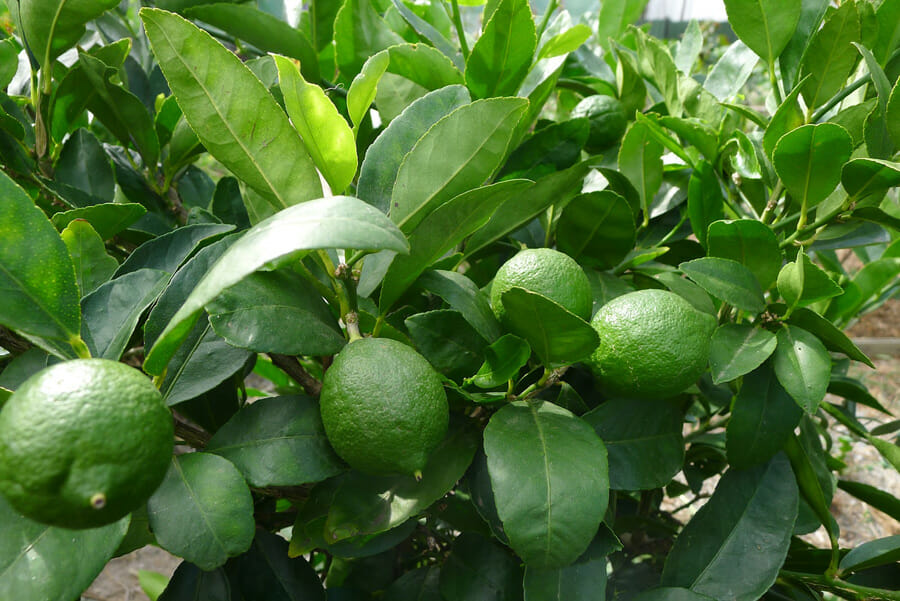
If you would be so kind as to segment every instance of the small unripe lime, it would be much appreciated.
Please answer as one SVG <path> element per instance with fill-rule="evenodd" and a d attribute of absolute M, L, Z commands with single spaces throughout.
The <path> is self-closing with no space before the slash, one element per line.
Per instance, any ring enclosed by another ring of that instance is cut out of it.
<path fill-rule="evenodd" d="M 501 266 L 495 275 L 490 294 L 490 301 L 494 312 L 500 321 L 504 324 L 506 311 L 502 302 L 502 294 L 514 287 L 519 287 L 546 297 L 581 318 L 586 320 L 590 317 L 592 306 L 592 292 L 589 280 L 582 269 L 574 259 L 559 251 L 547 248 L 523 249 Z"/>
<path fill-rule="evenodd" d="M 103 359 L 79 359 L 50 366 L 27 379 L 8 400 L 0 413 L 0 491 L 18 512 L 36 521 L 66 528 L 92 528 L 116 521 L 137 508 L 148 499 L 162 481 L 171 460 L 174 439 L 172 416 L 152 382 L 139 371 L 122 363 Z"/>
<path fill-rule="evenodd" d="M 632 398 L 666 398 L 679 393 L 696 381 L 704 371 L 708 362 L 710 339 L 716 327 L 716 320 L 712 315 L 698 310 L 681 296 L 668 291 L 649 289 L 629 293 L 612 299 L 598 310 L 591 322 L 600 337 L 600 344 L 587 362 L 609 393 Z"/>
<path fill-rule="evenodd" d="M 338 455 L 352 467 L 363 472 L 375 474 L 399 473 L 412 475 L 422 471 L 432 450 L 440 443 L 447 431 L 449 420 L 448 404 L 441 380 L 427 360 L 407 345 L 390 339 L 366 338 L 351 342 L 338 354 L 325 374 L 320 399 L 320 410 L 327 438 Z"/>

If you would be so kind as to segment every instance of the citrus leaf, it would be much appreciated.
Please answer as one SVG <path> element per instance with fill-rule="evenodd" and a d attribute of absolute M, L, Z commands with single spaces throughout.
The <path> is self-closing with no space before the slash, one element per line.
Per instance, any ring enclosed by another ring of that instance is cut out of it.
<path fill-rule="evenodd" d="M 713 379 L 713 383 L 717 384 L 733 380 L 756 369 L 773 353 L 777 345 L 776 336 L 769 331 L 746 324 L 727 323 L 719 326 L 713 335 L 710 344 L 710 363 Z"/>
<path fill-rule="evenodd" d="M 356 173 L 357 159 L 355 139 L 352 131 L 344 118 L 320 87 L 305 80 L 294 62 L 282 56 L 274 55 L 274 60 L 278 70 L 280 86 L 284 98 L 286 110 L 306 149 L 334 192 L 341 193 L 350 183 Z"/>
<path fill-rule="evenodd" d="M 802 93 L 807 105 L 811 109 L 823 104 L 841 89 L 859 61 L 859 54 L 855 52 L 852 43 L 860 41 L 860 21 L 856 3 L 845 3 L 828 15 L 823 25 L 814 35 L 810 41 L 801 64 L 800 78 L 810 75 L 801 87 Z"/>
<path fill-rule="evenodd" d="M 222 224 L 195 224 L 182 227 L 146 242 L 133 251 L 129 256 L 119 267 L 114 275 L 115 278 L 140 269 L 147 268 L 164 271 L 173 274 L 185 260 L 202 247 L 234 230 L 234 226 Z"/>
<path fill-rule="evenodd" d="M 796 326 L 786 325 L 777 332 L 777 347 L 773 355 L 775 371 L 780 383 L 796 402 L 809 414 L 814 414 L 818 406 L 824 398 L 830 378 L 831 370 L 831 359 L 823 344 L 816 336 Z"/>
<path fill-rule="evenodd" d="M 442 118 L 471 100 L 467 91 L 462 85 L 452 85 L 429 93 L 414 102 L 389 124 L 367 150 L 360 169 L 357 191 L 359 197 L 385 213 L 389 212 L 391 195 L 399 168 L 406 156 L 429 128 Z"/>
<path fill-rule="evenodd" d="M 81 322 L 78 290 L 72 260 L 66 247 L 53 225 L 22 189 L 4 171 L 0 173 L 0 237 L 0 287 L 3 291 L 3 301 L 0 305 L 0 323 L 28 336 L 35 337 L 38 344 L 61 358 L 74 358 L 76 354 L 68 342 L 79 337 Z"/>
<path fill-rule="evenodd" d="M 490 599 L 494 601 L 517 601 L 523 599 L 522 584 L 522 570 L 517 560 L 505 549 L 492 541 L 472 532 L 465 532 L 455 539 L 451 550 L 440 571 L 439 586 L 441 598 L 446 601 L 470 601 L 476 599 Z"/>
<path fill-rule="evenodd" d="M 783 136 L 806 123 L 805 116 L 799 104 L 798 99 L 802 86 L 798 85 L 789 93 L 777 109 L 769 122 L 763 124 L 765 131 L 763 138 L 763 148 L 766 155 L 771 161 L 776 144 Z"/>
<path fill-rule="evenodd" d="M 791 324 L 799 327 L 815 335 L 825 346 L 829 351 L 842 353 L 855 360 L 874 368 L 871 361 L 843 332 L 822 316 L 806 308 L 799 308 L 793 312 L 787 321 Z M 785 307 L 782 303 L 770 306 L 772 311 L 778 315 L 784 315 Z"/>
<path fill-rule="evenodd" d="M 182 561 L 175 571 L 165 589 L 157 601 L 229 601 L 231 597 L 230 585 L 224 570 L 220 568 L 210 571 L 203 570 L 187 561 Z"/>
<path fill-rule="evenodd" d="M 204 306 L 225 290 L 253 272 L 286 256 L 297 257 L 307 250 L 333 248 L 388 249 L 405 253 L 408 249 L 406 239 L 385 216 L 374 208 L 355 198 L 337 196 L 310 201 L 281 211 L 250 229 L 220 257 L 219 261 L 207 272 L 168 323 L 145 358 L 145 369 L 150 373 L 161 374 L 179 346 L 191 331 Z"/>
<path fill-rule="evenodd" d="M 443 309 L 415 314 L 405 319 L 404 323 L 416 348 L 438 372 L 453 380 L 458 381 L 477 370 L 482 361 L 482 352 L 487 343 L 458 312 L 451 309 Z"/>
<path fill-rule="evenodd" d="M 336 320 L 325 301 L 306 279 L 288 270 L 270 272 L 256 272 L 224 291 L 206 306 L 210 323 L 216 333 L 232 345 L 258 352 L 276 353 L 290 355 L 332 355 L 337 353 L 346 342 Z"/>
<path fill-rule="evenodd" d="M 740 391 L 735 398 L 731 416 L 726 429 L 726 449 L 729 462 L 735 469 L 744 469 L 770 460 L 785 444 L 799 422 L 802 415 L 802 411 L 779 383 L 771 366 L 767 365 L 744 376 Z"/>
<path fill-rule="evenodd" d="M 839 567 L 842 572 L 856 572 L 873 567 L 893 563 L 900 561 L 900 535 L 894 535 L 866 542 L 853 549 L 842 558 Z"/>
<path fill-rule="evenodd" d="M 403 574 L 388 587 L 384 594 L 383 601 L 441 601 L 439 586 L 440 566 L 428 566 L 414 569 Z"/>
<path fill-rule="evenodd" d="M 170 278 L 170 273 L 152 269 L 140 269 L 104 284 L 82 299 L 82 335 L 93 356 L 117 361 L 125 350 L 144 310 L 152 304 L 163 291 Z"/>
<path fill-rule="evenodd" d="M 858 201 L 863 200 L 870 196 L 880 195 L 892 187 L 900 186 L 900 163 L 872 158 L 856 158 L 847 162 L 842 169 L 841 176 L 841 183 L 849 195 Z"/>
<path fill-rule="evenodd" d="M 582 23 L 578 23 L 571 27 L 554 35 L 545 42 L 541 47 L 535 60 L 535 62 L 545 58 L 549 58 L 568 54 L 576 50 L 591 38 L 592 32 L 590 26 Z"/>
<path fill-rule="evenodd" d="M 887 514 L 896 520 L 900 520 L 900 501 L 891 493 L 881 489 L 864 483 L 846 480 L 838 480 L 837 484 L 838 488 L 859 499 L 871 506 Z"/>
<path fill-rule="evenodd" d="M 207 150 L 237 176 L 264 196 L 277 210 L 321 196 L 321 184 L 312 162 L 285 114 L 265 87 L 237 56 L 187 20 L 165 11 L 144 7 L 140 14 L 154 53 L 186 119 Z"/>
<path fill-rule="evenodd" d="M 687 207 L 691 228 L 701 245 L 707 247 L 707 235 L 710 224 L 719 220 L 723 217 L 723 208 L 724 199 L 719 182 L 714 169 L 707 161 L 700 161 L 693 170 L 688 187 L 688 198 Z"/>
<path fill-rule="evenodd" d="M 457 51 L 453 44 L 433 25 L 427 20 L 422 18 L 403 2 L 400 0 L 391 0 L 397 11 L 403 18 L 423 40 L 427 40 L 431 45 L 456 63 L 462 68 L 462 60 L 461 53 Z"/>
<path fill-rule="evenodd" d="M 474 98 L 483 98 L 515 95 L 526 75 L 531 65 L 537 41 L 534 19 L 527 0 L 501 0 L 485 25 L 482 34 L 476 42 L 466 61 L 466 83 Z"/>
<path fill-rule="evenodd" d="M 494 98 L 474 102 L 460 107 L 434 124 L 416 143 L 403 160 L 398 170 L 391 197 L 390 218 L 406 233 L 412 231 L 428 213 L 455 196 L 479 186 L 499 169 L 520 120 L 527 108 L 527 101 L 520 98 Z M 441 156 L 442 160 L 435 164 L 434 156 Z"/>
<path fill-rule="evenodd" d="M 546 297 L 519 287 L 513 287 L 502 294 L 502 303 L 505 308 L 510 330 L 526 340 L 546 367 L 553 367 L 573 363 L 587 357 L 596 348 L 599 341 L 596 331 L 585 321 Z"/>
<path fill-rule="evenodd" d="M 781 53 L 793 35 L 800 17 L 802 4 L 800 0 L 725 0 L 725 6 L 729 21 L 733 26 L 738 37 L 767 63 L 772 64 Z"/>
<path fill-rule="evenodd" d="M 870 407 L 879 411 L 887 415 L 893 415 L 878 399 L 871 394 L 865 384 L 856 379 L 832 373 L 828 388 L 828 392 L 856 403 Z"/>
<path fill-rule="evenodd" d="M 833 123 L 822 123 L 801 126 L 787 133 L 780 138 L 773 150 L 772 159 L 776 171 L 784 185 L 795 201 L 800 201 L 802 207 L 810 208 L 815 206 L 831 194 L 839 182 L 841 168 L 850 158 L 853 148 L 851 136 L 843 127 Z"/>
<path fill-rule="evenodd" d="M 834 486 L 830 474 L 824 464 L 824 459 L 817 457 L 815 451 L 820 456 L 823 452 L 820 447 L 815 448 L 803 443 L 802 439 L 804 435 L 803 428 L 801 425 L 801 437 L 791 433 L 784 446 L 784 451 L 789 458 L 802 497 L 811 508 L 820 522 L 835 542 L 838 534 L 837 525 L 829 510 L 834 490 Z"/>
<path fill-rule="evenodd" d="M 528 180 L 507 180 L 498 183 L 473 189 L 449 200 L 424 218 L 421 222 L 409 235 L 410 253 L 406 255 L 395 257 L 384 277 L 379 298 L 380 309 L 385 313 L 428 267 L 454 248 L 464 239 L 482 227 L 501 204 L 520 195 L 533 184 Z"/>
<path fill-rule="evenodd" d="M 703 87 L 719 100 L 725 102 L 733 99 L 741 92 L 759 60 L 756 53 L 742 41 L 738 40 L 730 45 L 711 69 L 706 79 L 703 83 Z"/>
<path fill-rule="evenodd" d="M 560 568 L 541 569 L 526 566 L 523 583 L 525 601 L 590 601 L 596 598 L 597 591 L 606 590 L 607 576 L 607 563 L 606 556 L 609 551 L 604 542 L 598 536 L 585 551 L 572 565 Z"/>
<path fill-rule="evenodd" d="M 666 560 L 661 581 L 664 586 L 683 587 L 716 599 L 727 598 L 737 601 L 752 601 L 759 598 L 774 582 L 787 553 L 798 508 L 799 494 L 790 463 L 780 453 L 765 464 L 745 470 L 729 470 L 720 480 L 713 495 L 682 530 Z"/>
<path fill-rule="evenodd" d="M 248 552 L 241 555 L 230 562 L 226 569 L 230 577 L 233 598 L 254 599 L 282 599 L 288 601 L 325 601 L 327 596 L 317 573 L 303 557 L 288 557 L 288 543 L 282 537 L 259 528 Z"/>
<path fill-rule="evenodd" d="M 81 128 L 71 135 L 65 143 L 55 166 L 54 177 L 57 181 L 79 189 L 88 194 L 109 203 L 113 202 L 115 194 L 115 178 L 110 160 L 98 139 L 86 129 Z M 54 219 L 54 225 L 60 226 Z"/>
<path fill-rule="evenodd" d="M 140 588 L 152 601 L 157 601 L 165 589 L 168 585 L 170 578 L 161 573 L 149 570 L 137 570 L 137 577 Z"/>
<path fill-rule="evenodd" d="M 335 62 L 342 76 L 347 80 L 359 72 L 368 58 L 389 47 L 404 42 L 404 39 L 392 30 L 374 8 L 371 0 L 345 0 L 336 15 L 334 22 L 334 34 L 333 38 Z"/>
<path fill-rule="evenodd" d="M 531 349 L 526 341 L 512 334 L 506 334 L 496 340 L 484 350 L 485 361 L 477 373 L 471 378 L 471 382 L 480 388 L 493 388 L 505 384 L 511 379 L 515 378 L 520 370 L 527 362 L 531 354 Z"/>
<path fill-rule="evenodd" d="M 88 295 L 110 279 L 118 266 L 117 261 L 107 254 L 103 241 L 98 234 L 86 220 L 75 220 L 68 224 L 65 229 L 60 232 L 60 236 L 65 244 L 72 260 L 75 271 L 77 285 L 82 297 Z"/>
<path fill-rule="evenodd" d="M 295 395 L 265 398 L 244 407 L 216 432 L 204 450 L 225 457 L 237 467 L 251 486 L 259 487 L 276 486 L 293 486 L 320 481 L 344 471 L 343 463 L 336 456 L 327 441 L 318 411 L 318 404 L 308 397 Z"/>
<path fill-rule="evenodd" d="M 440 297 L 453 309 L 460 312 L 478 333 L 486 340 L 490 342 L 496 341 L 501 335 L 500 327 L 486 297 L 468 277 L 455 271 L 432 270 L 424 273 L 417 281 L 417 286 Z"/>
<path fill-rule="evenodd" d="M 360 126 L 376 96 L 378 84 L 390 62 L 390 56 L 387 51 L 381 51 L 367 60 L 360 71 L 353 80 L 347 94 L 347 108 L 353 127 L 352 133 L 358 132 Z"/>
<path fill-rule="evenodd" d="M 52 223 L 58 230 L 63 230 L 72 222 L 79 219 L 90 223 L 102 240 L 108 240 L 134 223 L 148 211 L 142 205 L 135 203 L 105 203 L 102 204 L 55 213 L 51 218 Z"/>
<path fill-rule="evenodd" d="M 635 122 L 630 125 L 623 138 L 619 149 L 618 160 L 618 167 L 622 174 L 626 176 L 637 191 L 645 221 L 649 219 L 651 203 L 662 182 L 663 168 L 662 157 L 663 147 L 654 136 L 646 122 Z"/>
<path fill-rule="evenodd" d="M 235 466 L 225 459 L 216 455 L 198 452 L 173 457 L 172 462 L 163 482 L 148 501 L 148 511 L 151 527 L 159 544 L 165 549 L 208 571 L 225 564 L 228 558 L 246 552 L 253 541 L 255 527 L 251 494 L 242 476 Z"/>
<path fill-rule="evenodd" d="M 761 313 L 765 308 L 765 302 L 760 285 L 754 275 L 748 268 L 734 260 L 715 257 L 705 257 L 679 264 L 679 267 L 683 272 L 711 295 L 724 301 L 740 309 L 755 313 Z"/>
<path fill-rule="evenodd" d="M 615 399 L 606 402 L 584 415 L 582 419 L 592 426 L 606 446 L 608 452 L 610 488 L 617 490 L 647 490 L 666 486 L 681 468 L 684 461 L 684 442 L 682 436 L 683 414 L 677 406 L 668 400 L 650 400 L 637 403 L 630 399 Z"/>
<path fill-rule="evenodd" d="M 885 120 L 891 137 L 896 147 L 900 147 L 900 80 L 898 80 L 891 92 L 887 106 Z M 900 3 L 895 2 L 899 7 Z"/>
<path fill-rule="evenodd" d="M 93 581 L 113 555 L 128 529 L 129 516 L 101 528 L 74 530 L 52 527 L 32 521 L 16 513 L 0 495 L 0 528 L 4 535 L 0 539 L 0 599 L 76 599 Z"/>
<path fill-rule="evenodd" d="M 694 592 L 689 589 L 674 587 L 660 587 L 643 592 L 634 597 L 634 601 L 715 601 L 711 597 Z"/>
<path fill-rule="evenodd" d="M 843 291 L 822 269 L 813 263 L 801 248 L 796 261 L 788 263 L 782 268 L 777 280 L 778 291 L 791 308 L 810 304 L 840 295 Z"/>
<path fill-rule="evenodd" d="M 484 447 L 497 509 L 511 546 L 527 565 L 537 568 L 555 568 L 569 565 L 588 547 L 606 510 L 609 491 L 606 450 L 603 443 L 589 425 L 568 411 L 547 402 L 537 403 L 518 401 L 504 407 L 492 416 L 484 432 Z"/>
<path fill-rule="evenodd" d="M 604 190 L 578 195 L 568 203 L 562 213 L 557 224 L 556 236 L 559 249 L 581 263 L 603 269 L 609 269 L 620 263 L 634 246 L 636 231 L 631 208 L 623 197 L 609 190 Z"/>

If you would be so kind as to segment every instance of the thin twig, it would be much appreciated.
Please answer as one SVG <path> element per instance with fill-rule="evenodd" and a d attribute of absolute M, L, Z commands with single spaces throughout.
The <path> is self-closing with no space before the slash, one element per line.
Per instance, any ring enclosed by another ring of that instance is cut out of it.
<path fill-rule="evenodd" d="M 274 354 L 270 354 L 273 363 L 299 384 L 308 395 L 317 398 L 320 394 L 322 386 L 321 382 L 307 372 L 296 358 L 288 355 Z"/>
<path fill-rule="evenodd" d="M 2 347 L 8 351 L 13 355 L 19 355 L 25 352 L 31 348 L 32 344 L 11 330 L 3 326 L 0 326 L 0 347 Z"/>
<path fill-rule="evenodd" d="M 209 433 L 189 423 L 181 416 L 176 412 L 173 411 L 173 416 L 176 436 L 192 447 L 197 448 L 205 448 L 211 438 Z"/>

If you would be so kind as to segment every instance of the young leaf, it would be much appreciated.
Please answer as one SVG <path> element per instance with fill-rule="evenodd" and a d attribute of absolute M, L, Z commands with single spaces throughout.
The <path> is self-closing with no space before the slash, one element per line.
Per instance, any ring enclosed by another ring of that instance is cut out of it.
<path fill-rule="evenodd" d="M 755 313 L 761 313 L 765 308 L 765 301 L 759 284 L 751 271 L 743 265 L 733 260 L 714 257 L 706 257 L 679 264 L 679 268 L 690 278 L 712 295 L 740 309 Z"/>
<path fill-rule="evenodd" d="M 612 399 L 582 416 L 584 420 L 592 426 L 606 446 L 608 453 L 610 488 L 617 490 L 648 490 L 664 486 L 669 483 L 682 467 L 684 460 L 684 442 L 682 436 L 683 415 L 681 410 L 669 400 L 654 400 L 637 403 L 630 399 Z"/>
<path fill-rule="evenodd" d="M 738 37 L 768 64 L 772 65 L 781 53 L 793 35 L 800 17 L 802 5 L 801 0 L 724 0 L 729 22 Z"/>
<path fill-rule="evenodd" d="M 78 339 L 81 327 L 80 298 L 72 261 L 66 246 L 49 220 L 20 187 L 4 173 L 0 172 L 0 237 L 0 287 L 4 292 L 4 299 L 0 306 L 0 323 L 28 336 L 36 337 L 35 342 L 52 353 L 63 358 L 73 358 L 77 355 L 69 343 Z"/>
<path fill-rule="evenodd" d="M 427 20 L 420 17 L 409 7 L 405 3 L 400 0 L 391 0 L 394 6 L 403 18 L 415 31 L 422 38 L 428 41 L 431 45 L 453 61 L 460 69 L 463 68 L 462 57 L 460 53 L 441 31 Z"/>
<path fill-rule="evenodd" d="M 774 352 L 777 345 L 776 336 L 769 331 L 747 324 L 726 323 L 718 327 L 714 333 L 710 342 L 710 365 L 714 385 L 731 381 L 756 369 Z"/>
<path fill-rule="evenodd" d="M 810 414 L 814 414 L 826 393 L 831 372 L 831 359 L 823 344 L 817 337 L 798 327 L 791 325 L 786 325 L 777 332 L 778 345 L 774 353 L 774 366 L 778 380 L 800 407 Z"/>
<path fill-rule="evenodd" d="M 400 165 L 392 192 L 390 216 L 403 232 L 411 232 L 426 215 L 451 198 L 478 186 L 491 177 L 500 167 L 519 122 L 527 107 L 527 101 L 520 98 L 497 98 L 478 101 L 461 107 L 439 121 L 421 137 Z M 442 156 L 442 161 L 435 163 L 434 156 Z"/>
<path fill-rule="evenodd" d="M 439 120 L 461 106 L 470 102 L 468 91 L 461 85 L 452 85 L 427 94 L 414 102 L 387 126 L 367 150 L 361 167 L 357 189 L 357 196 L 385 213 L 389 212 L 391 195 L 400 165 L 419 139 Z"/>
<path fill-rule="evenodd" d="M 797 260 L 786 264 L 779 274 L 777 281 L 778 291 L 791 309 L 798 306 L 803 306 L 840 295 L 843 291 L 822 269 L 813 263 L 801 249 L 797 256 Z"/>
<path fill-rule="evenodd" d="M 297 256 L 307 250 L 333 248 L 386 249 L 402 252 L 408 251 L 407 243 L 401 232 L 382 214 L 372 207 L 357 199 L 338 196 L 311 201 L 286 209 L 253 227 L 231 246 L 200 282 L 168 324 L 146 356 L 145 367 L 149 373 L 161 374 L 183 340 L 188 336 L 203 307 L 222 292 L 258 269 L 286 256 Z"/>
<path fill-rule="evenodd" d="M 728 101 L 733 99 L 744 87 L 759 59 L 749 47 L 739 40 L 730 45 L 713 67 L 703 84 L 704 88 L 721 101 Z"/>
<path fill-rule="evenodd" d="M 634 246 L 636 230 L 631 208 L 623 197 L 609 190 L 604 190 L 578 195 L 567 204 L 557 224 L 556 236 L 559 249 L 583 264 L 598 267 L 602 269 L 610 269 L 620 263 Z"/>
<path fill-rule="evenodd" d="M 768 364 L 744 376 L 740 391 L 735 399 L 731 416 L 726 429 L 726 449 L 729 462 L 735 469 L 745 469 L 768 461 L 780 451 L 798 424 L 802 415 L 802 411 L 779 383 L 771 366 Z"/>
<path fill-rule="evenodd" d="M 359 74 L 354 77 L 347 94 L 347 109 L 353 125 L 352 133 L 358 132 L 359 127 L 376 96 L 378 83 L 390 63 L 390 55 L 387 50 L 376 54 L 367 60 Z"/>
<path fill-rule="evenodd" d="M 316 402 L 306 396 L 282 396 L 266 398 L 244 407 L 216 432 L 204 450 L 224 457 L 233 463 L 251 486 L 259 487 L 278 486 L 294 486 L 324 480 L 345 470 L 342 463 L 327 442 Z"/>
<path fill-rule="evenodd" d="M 49 526 L 32 521 L 16 513 L 0 495 L 0 529 L 5 534 L 0 540 L 0 599 L 73 599 L 78 597 L 93 581 L 113 555 L 127 532 L 130 516 L 103 527 L 77 531 Z"/>
<path fill-rule="evenodd" d="M 475 99 L 503 96 L 511 96 L 515 94 L 529 70 L 537 41 L 534 20 L 527 0 L 501 0 L 485 26 L 483 32 L 469 54 L 466 64 L 466 84 Z"/>
<path fill-rule="evenodd" d="M 150 524 L 160 546 L 208 571 L 225 564 L 228 558 L 241 554 L 249 549 L 254 537 L 253 507 L 250 492 L 239 471 L 227 460 L 216 455 L 205 453 L 192 453 L 175 457 L 163 482 L 147 502 Z"/>
<path fill-rule="evenodd" d="M 782 136 L 774 148 L 772 156 L 774 167 L 785 187 L 795 200 L 801 202 L 801 211 L 813 207 L 829 196 L 840 180 L 840 169 L 849 160 L 853 149 L 851 137 L 843 127 L 832 123 L 822 123 L 815 125 L 804 125 Z"/>
<path fill-rule="evenodd" d="M 75 271 L 76 280 L 81 296 L 86 296 L 112 277 L 118 266 L 116 260 L 108 255 L 102 239 L 87 221 L 79 219 L 69 223 L 60 235 L 71 257 Z"/>
<path fill-rule="evenodd" d="M 255 189 L 275 207 L 280 209 L 321 196 L 321 185 L 312 162 L 287 117 L 263 84 L 237 57 L 209 35 L 181 17 L 158 9 L 142 8 L 141 16 L 154 53 L 186 119 L 207 150 L 238 177 Z"/>
<path fill-rule="evenodd" d="M 579 23 L 555 35 L 546 41 L 541 47 L 536 59 L 536 61 L 547 58 L 569 54 L 577 49 L 591 37 L 592 33 L 591 29 L 587 24 Z"/>
<path fill-rule="evenodd" d="M 319 86 L 309 83 L 303 78 L 296 64 L 283 56 L 275 55 L 274 60 L 278 70 L 280 86 L 288 113 L 308 152 L 328 183 L 333 192 L 342 193 L 351 182 L 356 172 L 357 164 L 356 144 L 352 130 L 331 101 Z"/>
<path fill-rule="evenodd" d="M 472 383 L 480 388 L 488 389 L 503 385 L 518 375 L 519 371 L 527 362 L 531 354 L 531 349 L 526 341 L 512 334 L 506 334 L 484 349 L 485 361 L 476 374 L 470 379 Z"/>
<path fill-rule="evenodd" d="M 569 565 L 588 547 L 606 510 L 609 487 L 606 448 L 591 427 L 568 411 L 547 402 L 537 403 L 517 401 L 503 408 L 492 416 L 484 434 L 484 445 L 490 477 L 498 511 L 511 546 L 528 565 L 535 568 L 554 568 Z M 581 469 L 586 465 L 592 466 L 590 470 Z"/>
<path fill-rule="evenodd" d="M 787 553 L 798 509 L 799 493 L 790 464 L 784 456 L 779 454 L 765 464 L 745 470 L 729 470 L 720 480 L 712 497 L 697 513 L 680 533 L 666 561 L 662 575 L 662 585 L 684 587 L 716 599 L 727 598 L 737 601 L 751 601 L 759 598 L 774 582 Z"/>
<path fill-rule="evenodd" d="M 553 301 L 539 294 L 517 287 L 513 287 L 502 294 L 502 302 L 505 308 L 510 330 L 527 341 L 546 367 L 555 367 L 572 363 L 585 358 L 593 352 L 599 342 L 596 331 L 585 321 Z"/>
<path fill-rule="evenodd" d="M 62 230 L 75 220 L 83 220 L 90 224 L 102 240 L 107 240 L 129 227 L 141 218 L 148 210 L 138 203 L 105 203 L 97 205 L 56 213 L 51 217 L 51 221 L 57 229 Z"/>

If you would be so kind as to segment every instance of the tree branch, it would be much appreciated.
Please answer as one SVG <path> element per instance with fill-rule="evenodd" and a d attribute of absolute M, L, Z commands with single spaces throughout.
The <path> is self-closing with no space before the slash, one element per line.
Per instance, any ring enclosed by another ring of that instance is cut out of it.
<path fill-rule="evenodd" d="M 25 352 L 31 348 L 32 344 L 11 330 L 3 326 L 0 326 L 0 346 L 1 346 L 13 355 L 19 355 Z"/>
<path fill-rule="evenodd" d="M 273 363 L 282 370 L 302 387 L 307 394 L 317 399 L 321 393 L 322 383 L 305 370 L 296 357 L 278 354 L 270 354 Z"/>

